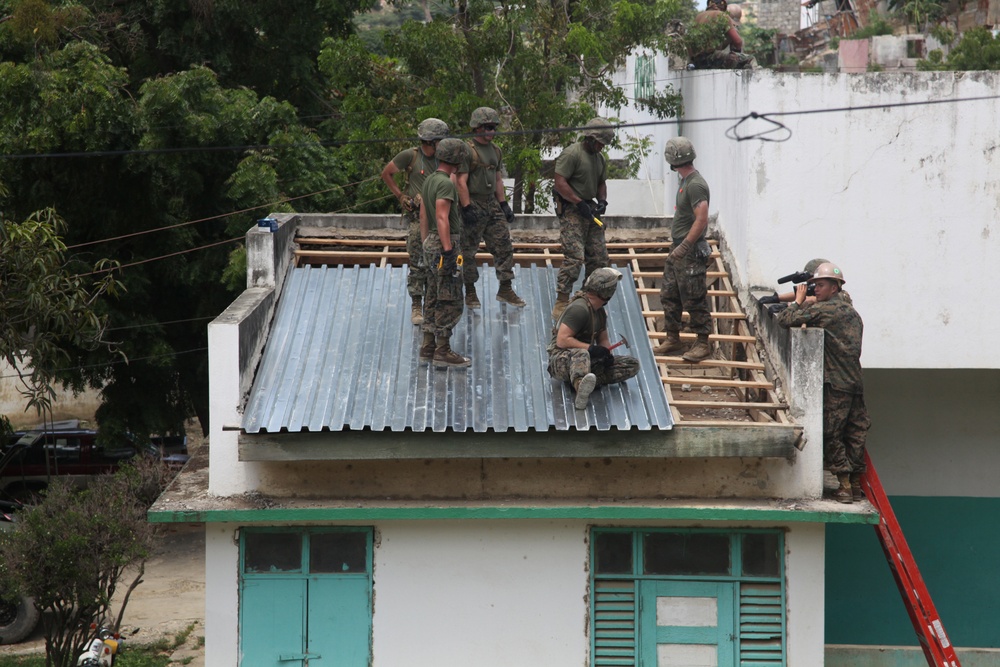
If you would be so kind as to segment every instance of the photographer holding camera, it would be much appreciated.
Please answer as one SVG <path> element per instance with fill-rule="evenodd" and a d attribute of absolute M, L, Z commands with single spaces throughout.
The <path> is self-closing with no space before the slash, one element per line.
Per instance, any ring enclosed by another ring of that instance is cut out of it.
<path fill-rule="evenodd" d="M 776 316 L 778 324 L 787 328 L 803 325 L 824 329 L 824 390 L 823 417 L 824 467 L 837 476 L 839 487 L 833 495 L 838 502 L 847 503 L 864 498 L 859 479 L 866 469 L 864 453 L 867 433 L 870 423 L 864 400 L 862 371 L 860 361 L 863 332 L 862 319 L 842 290 L 845 280 L 840 268 L 828 261 L 817 266 L 810 281 L 797 284 L 794 303 Z M 815 296 L 806 296 L 810 285 L 814 286 Z"/>
<path fill-rule="evenodd" d="M 821 258 L 816 258 L 807 262 L 802 272 L 790 274 L 779 279 L 777 284 L 782 284 L 786 282 L 792 282 L 796 284 L 810 280 L 819 265 L 830 262 L 829 260 Z M 790 303 L 795 301 L 795 291 L 779 294 L 776 292 L 772 295 L 762 297 L 757 301 L 762 305 L 770 305 L 782 303 Z"/>

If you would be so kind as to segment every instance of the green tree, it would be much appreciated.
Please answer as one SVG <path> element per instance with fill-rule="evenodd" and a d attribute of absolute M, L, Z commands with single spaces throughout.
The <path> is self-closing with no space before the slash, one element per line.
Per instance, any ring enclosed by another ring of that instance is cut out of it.
<path fill-rule="evenodd" d="M 563 4 L 539 0 L 515 3 L 486 0 L 457 0 L 454 14 L 425 23 L 409 20 L 397 31 L 384 35 L 383 55 L 366 50 L 361 40 L 328 40 L 318 60 L 334 95 L 339 116 L 319 129 L 332 140 L 385 139 L 411 136 L 418 119 L 434 115 L 448 122 L 454 133 L 467 134 L 470 111 L 481 105 L 499 109 L 509 133 L 498 138 L 508 170 L 515 180 L 514 207 L 518 211 L 524 190 L 525 210 L 531 210 L 534 190 L 541 178 L 541 154 L 572 142 L 576 134 L 559 132 L 533 133 L 530 128 L 582 127 L 600 104 L 613 109 L 635 104 L 666 118 L 680 112 L 680 97 L 671 90 L 643 100 L 628 100 L 611 79 L 632 51 L 644 47 L 663 49 L 666 45 L 665 27 L 682 9 L 681 1 L 585 0 Z M 389 146 L 344 146 L 342 163 L 353 165 L 350 181 L 376 174 L 394 151 L 409 146 L 409 141 Z M 358 192 L 366 201 L 384 201 L 384 191 L 377 182 Z"/>
<path fill-rule="evenodd" d="M 98 301 L 103 294 L 115 294 L 120 286 L 107 269 L 113 268 L 114 264 L 103 259 L 92 267 L 67 258 L 65 245 L 60 236 L 65 223 L 50 209 L 31 214 L 22 223 L 0 219 L 0 354 L 17 373 L 17 386 L 28 408 L 33 408 L 41 415 L 48 414 L 60 370 L 74 363 L 70 349 L 109 349 L 104 339 L 108 319 L 100 313 Z M 87 276 L 95 270 L 100 271 L 99 277 Z"/>
<path fill-rule="evenodd" d="M 958 42 L 945 57 L 940 50 L 934 50 L 929 53 L 927 59 L 918 61 L 917 68 L 924 71 L 963 71 L 986 70 L 1000 70 L 1000 38 L 994 37 L 991 31 L 984 27 L 977 27 L 964 32 Z M 947 37 L 947 33 L 942 33 L 942 37 Z"/>
<path fill-rule="evenodd" d="M 46 667 L 71 667 L 91 636 L 90 623 L 119 628 L 128 602 L 128 595 L 141 581 L 144 563 L 151 551 L 154 527 L 146 521 L 146 511 L 165 486 L 165 468 L 156 460 L 145 460 L 123 468 L 113 475 L 101 475 L 84 491 L 76 490 L 64 480 L 58 479 L 49 487 L 42 502 L 20 514 L 14 530 L 0 534 L 0 578 L 6 594 L 14 593 L 32 596 L 41 611 L 46 641 Z M 129 571 L 137 574 L 128 584 L 116 615 L 111 603 Z"/>

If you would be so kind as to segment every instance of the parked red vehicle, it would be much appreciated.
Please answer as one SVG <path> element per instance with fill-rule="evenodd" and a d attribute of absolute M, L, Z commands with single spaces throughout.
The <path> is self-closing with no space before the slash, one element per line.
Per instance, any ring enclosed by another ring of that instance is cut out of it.
<path fill-rule="evenodd" d="M 123 440 L 111 445 L 97 446 L 97 430 L 81 428 L 78 419 L 54 423 L 45 429 L 35 429 L 25 432 L 15 441 L 7 446 L 0 457 L 0 498 L 28 504 L 47 487 L 52 478 L 58 476 L 82 487 L 95 475 L 116 471 L 121 464 L 139 455 L 163 458 L 159 447 L 148 441 Z M 173 464 L 178 457 L 172 455 L 166 462 Z"/>

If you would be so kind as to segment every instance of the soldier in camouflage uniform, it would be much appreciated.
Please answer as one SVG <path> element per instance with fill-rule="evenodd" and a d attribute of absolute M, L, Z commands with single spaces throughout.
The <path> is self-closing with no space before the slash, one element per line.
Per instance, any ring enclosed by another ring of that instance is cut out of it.
<path fill-rule="evenodd" d="M 654 349 L 656 355 L 675 355 L 686 347 L 680 340 L 683 310 L 688 310 L 690 330 L 697 335 L 696 343 L 681 357 L 687 362 L 699 362 L 711 356 L 712 348 L 709 339 L 711 328 L 711 315 L 707 292 L 707 267 L 711 259 L 711 250 L 705 238 L 707 228 L 710 194 L 707 182 L 692 165 L 696 156 L 692 143 L 686 137 L 676 137 L 667 142 L 664 152 L 666 160 L 681 178 L 675 202 L 675 210 L 671 232 L 673 246 L 665 261 L 660 297 L 663 310 L 666 337 L 664 343 Z"/>
<path fill-rule="evenodd" d="M 560 227 L 561 251 L 564 257 L 558 276 L 556 301 L 552 313 L 553 321 L 557 321 L 569 302 L 569 295 L 584 265 L 587 277 L 597 269 L 610 265 L 603 225 L 596 222 L 595 216 L 602 216 L 607 208 L 607 162 L 600 150 L 614 140 L 614 131 L 608 121 L 600 117 L 589 120 L 579 140 L 565 149 L 555 161 L 554 196 Z"/>
<path fill-rule="evenodd" d="M 464 267 L 465 298 L 466 308 L 475 309 L 482 307 L 474 286 L 480 275 L 475 258 L 480 242 L 484 240 L 488 252 L 493 256 L 496 273 L 500 285 L 496 296 L 497 300 L 519 308 L 525 306 L 525 302 L 512 289 L 514 260 L 509 225 L 516 219 L 505 197 L 502 175 L 503 167 L 501 150 L 492 143 L 500 118 L 495 109 L 481 106 L 471 113 L 470 126 L 474 133 L 472 141 L 468 142 L 469 151 L 458 171 L 457 182 L 464 224 L 462 235 L 464 256 L 469 258 Z"/>
<path fill-rule="evenodd" d="M 467 148 L 464 142 L 455 138 L 446 138 L 439 143 L 437 151 L 439 166 L 425 181 L 421 190 L 420 225 L 425 261 L 429 271 L 424 307 L 423 338 L 419 354 L 421 361 L 432 362 L 435 367 L 468 367 L 472 361 L 450 349 L 450 337 L 463 312 L 462 289 L 462 256 L 460 252 L 462 224 L 458 206 L 458 191 L 451 179 L 466 155 Z"/>
<path fill-rule="evenodd" d="M 618 270 L 606 267 L 595 270 L 586 280 L 582 291 L 576 293 L 571 303 L 565 308 L 553 329 L 552 337 L 548 346 L 549 360 L 548 372 L 552 377 L 571 383 L 576 392 L 575 407 L 581 410 L 586 409 L 590 396 L 597 386 L 625 381 L 637 374 L 639 370 L 639 361 L 631 356 L 612 355 L 607 328 L 607 314 L 604 307 L 614 294 L 622 275 Z"/>
<path fill-rule="evenodd" d="M 824 329 L 824 466 L 838 477 L 839 487 L 834 494 L 835 499 L 847 504 L 864 496 L 859 480 L 865 471 L 865 444 L 870 422 L 863 395 L 863 380 L 860 360 L 863 332 L 863 320 L 848 300 L 843 297 L 842 286 L 845 281 L 841 270 L 833 263 L 825 263 L 816 268 L 812 281 L 816 296 L 807 297 L 807 283 L 797 285 L 795 302 L 777 316 L 778 324 L 787 328 L 803 325 Z"/>
<path fill-rule="evenodd" d="M 428 271 L 423 262 L 423 250 L 420 232 L 419 209 L 419 196 L 424 180 L 438 168 L 438 161 L 435 154 L 438 142 L 449 134 L 449 128 L 445 122 L 435 118 L 427 118 L 418 125 L 417 132 L 421 145 L 398 153 L 382 170 L 381 177 L 400 203 L 402 210 L 402 221 L 407 230 L 407 250 L 409 257 L 409 268 L 407 278 L 407 290 L 411 297 L 411 322 L 416 325 L 423 323 L 422 303 Z M 394 178 L 396 173 L 403 173 L 403 188 L 399 187 Z"/>

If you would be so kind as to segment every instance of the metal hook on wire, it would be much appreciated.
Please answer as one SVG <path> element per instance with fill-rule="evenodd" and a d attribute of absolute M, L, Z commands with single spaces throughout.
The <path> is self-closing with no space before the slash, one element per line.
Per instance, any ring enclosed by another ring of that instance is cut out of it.
<path fill-rule="evenodd" d="M 742 118 L 734 125 L 726 130 L 725 135 L 728 138 L 737 141 L 743 141 L 757 139 L 761 141 L 778 142 L 784 142 L 791 138 L 792 134 L 791 129 L 781 123 L 770 118 L 765 114 L 760 114 L 752 112 Z M 740 126 L 751 119 L 757 119 L 764 120 L 772 126 L 768 129 L 744 136 L 740 135 L 739 130 Z M 765 136 L 773 133 L 783 131 L 787 133 L 784 137 L 773 137 Z"/>

